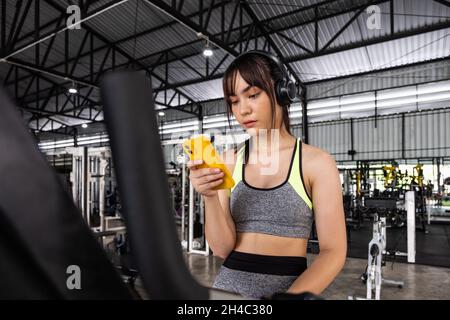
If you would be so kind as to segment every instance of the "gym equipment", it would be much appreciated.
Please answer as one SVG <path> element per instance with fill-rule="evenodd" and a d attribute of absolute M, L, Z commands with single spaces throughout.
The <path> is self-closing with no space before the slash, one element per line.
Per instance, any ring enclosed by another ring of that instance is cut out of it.
<path fill-rule="evenodd" d="M 415 263 L 415 248 L 416 216 L 415 191 L 408 191 L 405 195 L 403 203 L 403 209 L 406 213 L 407 237 L 407 253 L 398 251 L 390 252 L 385 250 L 383 253 L 394 256 L 404 256 L 408 257 L 408 262 Z M 387 217 L 392 218 L 392 214 L 397 212 L 399 209 L 398 199 L 394 198 L 365 198 L 365 204 L 367 208 L 375 213 L 374 223 L 376 222 L 378 217 L 383 218 L 383 228 L 386 229 L 387 225 Z M 383 238 L 386 238 L 385 233 Z"/>
<path fill-rule="evenodd" d="M 394 252 L 388 252 L 386 249 L 387 244 L 386 229 L 386 212 L 397 209 L 397 200 L 394 198 L 369 198 L 365 199 L 365 206 L 373 211 L 373 223 L 372 238 L 368 246 L 368 262 L 366 272 L 360 277 L 366 285 L 366 299 L 371 300 L 381 300 L 381 289 L 383 284 L 393 285 L 403 289 L 404 281 L 389 280 L 382 277 L 382 268 L 385 266 L 384 255 L 404 256 L 408 255 L 408 262 L 415 262 L 411 260 L 415 255 L 415 209 L 413 201 L 411 209 L 410 197 L 410 193 L 407 193 L 408 221 L 408 254 L 396 251 Z M 349 299 L 361 299 L 361 298 L 349 295 Z M 413 217 L 413 222 L 409 221 L 411 216 Z M 409 233 L 413 231 L 412 235 Z"/>
<path fill-rule="evenodd" d="M 168 195 L 168 185 L 156 119 L 153 108 L 153 98 L 150 79 L 143 74 L 133 73 L 110 74 L 104 81 L 101 87 L 102 96 L 105 106 L 105 118 L 110 139 L 113 160 L 116 166 L 118 185 L 123 200 L 124 216 L 129 234 L 130 243 L 133 250 L 140 275 L 150 297 L 157 299 L 207 299 L 209 295 L 208 290 L 197 283 L 187 269 L 180 250 L 179 241 L 176 233 L 174 217 L 171 213 Z"/>
<path fill-rule="evenodd" d="M 74 148 L 67 148 L 66 152 L 73 157 L 71 177 L 73 198 L 77 206 L 81 211 L 88 225 L 94 230 L 98 232 L 103 232 L 113 230 L 124 230 L 122 220 L 119 214 L 120 209 L 119 196 L 117 192 L 116 180 L 112 166 L 111 152 L 109 148 L 104 147 L 98 148 L 76 147 Z"/>
<path fill-rule="evenodd" d="M 372 295 L 374 295 L 375 300 L 380 300 L 381 296 L 381 288 L 382 284 L 386 284 L 398 286 L 399 288 L 403 288 L 405 282 L 401 281 L 388 280 L 382 277 L 382 268 L 384 265 L 383 257 L 386 247 L 386 218 L 376 216 L 374 217 L 373 232 L 373 237 L 368 246 L 368 267 L 366 277 L 367 292 L 366 299 L 372 300 Z"/>
<path fill-rule="evenodd" d="M 195 190 L 187 177 L 188 173 L 186 165 L 187 160 L 182 154 L 182 159 L 178 159 L 180 168 L 176 171 L 172 170 L 166 170 L 169 180 L 171 206 L 173 209 L 176 223 L 179 228 L 179 237 L 183 248 L 189 253 L 201 254 L 206 256 L 210 254 L 209 246 L 206 240 L 204 226 L 204 206 L 202 198 Z M 186 208 L 188 214 L 186 217 Z"/>
<path fill-rule="evenodd" d="M 133 297 L 111 264 L 102 248 L 74 204 L 70 194 L 64 191 L 60 181 L 54 171 L 40 151 L 32 136 L 25 127 L 18 110 L 7 96 L 4 90 L 0 87 L 0 107 L 1 111 L 0 124 L 0 184 L 0 273 L 5 276 L 0 277 L 0 299 L 132 299 Z M 71 273 L 75 266 L 81 270 L 81 290 L 71 290 L 69 285 Z"/>
<path fill-rule="evenodd" d="M 361 188 L 362 173 L 359 169 L 356 173 L 356 194 L 359 199 L 362 195 Z"/>
<path fill-rule="evenodd" d="M 415 191 L 415 200 L 416 212 L 419 223 L 423 232 L 428 233 L 426 225 L 428 220 L 427 216 L 426 195 L 426 189 L 423 182 L 424 181 L 423 170 L 423 165 L 418 163 L 413 169 L 413 175 L 409 178 L 411 178 L 410 186 L 410 190 Z"/>
<path fill-rule="evenodd" d="M 356 230 L 363 222 L 367 214 L 364 204 L 365 199 L 369 197 L 396 198 L 399 203 L 404 201 L 405 193 L 410 190 L 416 191 L 416 214 L 418 230 L 428 233 L 427 224 L 427 220 L 429 222 L 431 214 L 427 206 L 427 202 L 433 198 L 432 191 L 432 184 L 424 184 L 423 167 L 422 163 L 417 165 L 413 168 L 412 176 L 407 170 L 404 172 L 399 171 L 399 164 L 395 161 L 389 159 L 389 165 L 384 165 L 380 167 L 375 166 L 369 161 L 358 161 L 356 170 L 352 174 L 353 181 L 355 188 L 353 206 L 345 206 L 346 210 L 347 223 Z M 399 228 L 406 225 L 406 211 L 399 205 L 397 210 L 391 210 L 386 214 L 387 222 L 387 227 L 395 227 Z M 378 173 L 381 169 L 384 180 L 384 190 L 381 191 L 376 188 L 376 184 Z M 352 188 L 344 186 L 344 190 L 351 190 Z M 351 170 L 345 168 L 344 173 Z M 372 181 L 375 187 L 372 190 Z M 427 198 L 427 194 L 432 195 Z"/>
<path fill-rule="evenodd" d="M 88 220 L 86 211 L 87 201 L 87 166 L 88 168 L 87 159 L 88 159 L 87 152 L 87 147 L 80 147 L 67 150 L 72 156 L 72 170 L 71 174 L 72 188 L 72 192 L 75 204 L 81 210 L 82 214 L 86 221 Z"/>
<path fill-rule="evenodd" d="M 390 189 L 388 188 L 395 189 L 397 186 L 397 182 L 398 184 L 397 177 L 397 167 L 390 165 L 388 166 L 383 166 L 383 173 L 385 181 L 384 184 L 385 189 Z"/>
<path fill-rule="evenodd" d="M 423 183 L 424 179 L 423 172 L 423 166 L 422 164 L 418 164 L 413 168 L 413 172 L 411 184 L 413 185 L 417 185 L 419 188 L 423 188 Z"/>

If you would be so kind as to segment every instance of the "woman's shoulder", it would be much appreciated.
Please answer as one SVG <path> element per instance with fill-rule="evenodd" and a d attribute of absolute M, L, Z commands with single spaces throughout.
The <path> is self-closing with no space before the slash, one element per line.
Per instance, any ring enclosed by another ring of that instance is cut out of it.
<path fill-rule="evenodd" d="M 331 157 L 331 155 L 326 151 L 318 147 L 302 142 L 303 147 L 302 150 L 304 156 L 306 157 L 310 157 L 318 160 L 322 158 Z"/>
<path fill-rule="evenodd" d="M 323 170 L 327 168 L 332 169 L 336 168 L 335 160 L 331 154 L 324 150 L 315 146 L 310 145 L 302 142 L 303 147 L 302 148 L 302 163 L 304 167 L 305 171 L 312 173 Z"/>

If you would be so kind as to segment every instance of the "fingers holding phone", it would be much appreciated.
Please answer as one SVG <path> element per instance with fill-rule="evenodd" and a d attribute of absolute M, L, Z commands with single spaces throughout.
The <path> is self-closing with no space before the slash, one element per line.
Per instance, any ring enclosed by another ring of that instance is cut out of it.
<path fill-rule="evenodd" d="M 204 196 L 208 197 L 212 197 L 218 194 L 216 188 L 220 186 L 223 182 L 224 174 L 220 169 L 212 168 L 202 168 L 198 167 L 203 164 L 203 160 L 198 160 L 192 161 L 192 160 L 187 163 L 187 167 L 190 169 L 190 173 L 189 178 L 192 184 L 196 191 Z"/>
<path fill-rule="evenodd" d="M 203 135 L 200 135 L 184 141 L 182 145 L 185 152 L 189 157 L 191 161 L 189 161 L 188 166 L 190 170 L 190 179 L 196 191 L 205 196 L 212 196 L 217 195 L 217 190 L 222 189 L 231 189 L 235 184 L 235 183 L 230 172 L 218 154 L 211 142 L 210 139 Z"/>

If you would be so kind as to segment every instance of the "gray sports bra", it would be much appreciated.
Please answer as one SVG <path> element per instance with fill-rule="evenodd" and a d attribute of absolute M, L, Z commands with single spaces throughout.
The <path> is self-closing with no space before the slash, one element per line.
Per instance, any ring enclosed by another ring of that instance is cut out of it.
<path fill-rule="evenodd" d="M 249 145 L 248 141 L 238 152 L 237 159 L 233 174 L 233 178 L 236 184 L 231 191 L 230 204 L 231 213 L 236 227 L 236 231 L 240 233 L 260 233 L 278 236 L 309 239 L 313 221 L 313 212 L 312 201 L 310 197 L 307 193 L 304 185 L 301 164 L 302 145 L 300 139 L 298 139 L 294 149 L 287 178 L 281 185 L 271 188 L 265 189 L 253 187 L 245 181 L 245 168 L 244 161 L 246 152 L 248 152 Z"/>

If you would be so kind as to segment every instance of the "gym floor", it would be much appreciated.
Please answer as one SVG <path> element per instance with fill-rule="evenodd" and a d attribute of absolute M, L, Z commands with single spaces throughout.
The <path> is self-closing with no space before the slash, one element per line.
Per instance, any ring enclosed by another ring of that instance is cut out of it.
<path fill-rule="evenodd" d="M 383 271 L 386 279 L 405 281 L 405 286 L 401 289 L 384 285 L 382 286 L 381 299 L 386 300 L 409 300 L 450 299 L 450 273 L 448 268 L 434 267 L 415 264 L 410 264 L 395 262 L 392 266 L 392 262 L 388 262 Z M 325 299 L 334 300 L 346 300 L 350 296 L 365 297 L 365 286 L 359 278 L 364 271 L 367 263 L 365 259 L 347 258 L 346 264 L 343 270 L 337 278 L 322 295 Z M 189 268 L 196 279 L 205 286 L 211 286 L 214 280 L 216 274 L 222 263 L 222 259 L 212 256 L 203 256 L 195 254 L 184 255 Z M 308 254 L 308 264 L 311 264 L 317 255 L 312 254 Z"/>

